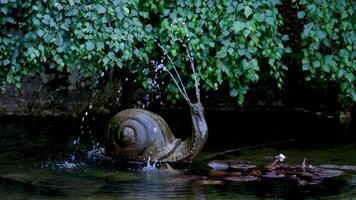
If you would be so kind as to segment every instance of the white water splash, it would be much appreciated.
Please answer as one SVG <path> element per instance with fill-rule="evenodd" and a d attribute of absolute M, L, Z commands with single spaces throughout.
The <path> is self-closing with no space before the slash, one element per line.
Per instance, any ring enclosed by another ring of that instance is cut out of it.
<path fill-rule="evenodd" d="M 74 169 L 79 167 L 79 165 L 75 163 L 66 161 L 64 161 L 64 163 L 55 164 L 55 166 L 56 166 L 60 169 Z"/>
<path fill-rule="evenodd" d="M 142 168 L 142 171 L 145 172 L 152 172 L 157 171 L 157 160 L 155 160 L 152 164 L 150 158 L 151 157 L 148 157 L 147 164 L 146 166 Z"/>
<path fill-rule="evenodd" d="M 81 162 L 76 159 L 75 155 L 69 155 L 68 159 L 63 161 L 59 161 L 53 162 L 54 161 L 47 162 L 41 165 L 41 168 L 45 168 L 60 169 L 75 169 L 79 168 L 84 165 L 86 164 L 82 162 Z"/>
<path fill-rule="evenodd" d="M 98 145 L 93 145 L 93 148 L 87 152 L 86 156 L 87 158 L 88 159 L 92 161 L 99 160 L 106 160 L 111 159 L 110 157 L 106 156 L 104 152 L 104 148 L 102 147 L 101 147 L 97 144 Z"/>

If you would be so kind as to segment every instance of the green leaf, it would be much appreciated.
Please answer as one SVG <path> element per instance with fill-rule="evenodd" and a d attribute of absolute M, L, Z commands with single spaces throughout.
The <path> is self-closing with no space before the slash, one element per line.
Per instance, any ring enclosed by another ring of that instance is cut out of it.
<path fill-rule="evenodd" d="M 97 5 L 96 10 L 98 14 L 102 14 L 107 12 L 106 11 L 105 7 L 104 7 L 101 5 Z"/>
<path fill-rule="evenodd" d="M 61 23 L 60 28 L 64 30 L 69 31 L 69 29 L 66 24 L 62 24 Z"/>
<path fill-rule="evenodd" d="M 127 7 L 123 6 L 122 9 L 123 9 L 125 13 L 129 14 L 130 11 Z"/>
<path fill-rule="evenodd" d="M 284 36 L 280 39 L 283 41 L 288 41 L 289 40 L 289 36 L 287 35 L 282 35 Z"/>
<path fill-rule="evenodd" d="M 302 67 L 303 71 L 307 71 L 310 70 L 310 64 L 306 63 L 307 64 L 303 64 Z"/>
<path fill-rule="evenodd" d="M 260 13 L 256 15 L 258 23 L 259 22 L 263 22 L 265 19 L 265 14 L 264 13 Z"/>
<path fill-rule="evenodd" d="M 230 96 L 232 97 L 236 97 L 238 94 L 238 90 L 234 89 L 230 90 Z"/>
<path fill-rule="evenodd" d="M 104 66 L 108 65 L 108 64 L 110 61 L 111 60 L 107 57 L 105 57 L 104 56 L 103 61 Z"/>
<path fill-rule="evenodd" d="M 149 33 L 153 30 L 151 29 L 153 29 L 151 24 L 149 24 L 145 26 L 145 31 Z"/>
<path fill-rule="evenodd" d="M 351 73 L 347 73 L 345 76 L 348 81 L 348 82 L 353 83 L 355 79 L 355 76 L 352 74 Z"/>
<path fill-rule="evenodd" d="M 310 63 L 310 59 L 308 58 L 303 58 L 302 61 L 303 64 L 309 64 Z"/>
<path fill-rule="evenodd" d="M 86 42 L 86 49 L 89 51 L 93 50 L 95 47 L 94 43 L 90 41 Z"/>
<path fill-rule="evenodd" d="M 51 18 L 50 15 L 47 14 L 43 16 L 42 21 L 43 23 L 49 25 L 50 23 Z"/>
<path fill-rule="evenodd" d="M 313 67 L 315 68 L 319 68 L 321 64 L 320 61 L 317 60 L 313 62 Z"/>
<path fill-rule="evenodd" d="M 235 32 L 236 33 L 237 33 L 244 29 L 246 25 L 245 24 L 244 22 L 240 21 L 235 21 L 233 25 L 233 29 Z"/>
<path fill-rule="evenodd" d="M 5 66 L 9 64 L 10 64 L 10 60 L 8 59 L 7 59 L 3 61 L 3 65 L 5 65 Z"/>
<path fill-rule="evenodd" d="M 98 49 L 103 49 L 104 47 L 104 43 L 102 42 L 97 42 L 96 45 Z"/>
<path fill-rule="evenodd" d="M 297 17 L 300 19 L 304 18 L 305 16 L 305 12 L 304 11 L 300 11 L 297 13 Z"/>
<path fill-rule="evenodd" d="M 244 10 L 244 14 L 247 19 L 252 13 L 252 9 L 248 6 L 245 6 Z"/>
<path fill-rule="evenodd" d="M 351 54 L 347 51 L 349 50 L 343 49 L 341 49 L 339 53 L 340 56 L 346 58 L 348 58 L 350 55 Z"/>
<path fill-rule="evenodd" d="M 267 24 L 272 25 L 274 25 L 275 20 L 273 20 L 275 19 L 271 17 L 267 17 L 265 20 Z"/>
<path fill-rule="evenodd" d="M 78 13 L 78 9 L 74 8 L 70 10 L 64 15 L 68 16 L 73 17 L 71 16 L 76 16 Z"/>
<path fill-rule="evenodd" d="M 43 33 L 42 29 L 38 29 L 36 32 L 36 34 L 40 37 L 42 37 L 44 35 L 44 31 Z"/>

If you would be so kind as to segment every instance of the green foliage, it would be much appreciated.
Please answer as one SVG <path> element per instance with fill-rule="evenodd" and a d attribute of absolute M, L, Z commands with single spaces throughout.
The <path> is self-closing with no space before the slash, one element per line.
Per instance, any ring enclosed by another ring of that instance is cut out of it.
<path fill-rule="evenodd" d="M 139 1 L 86 1 L 74 0 L 64 1 L 50 0 L 20 1 L 10 0 L 1 2 L 0 7 L 1 14 L 0 61 L 2 68 L 0 76 L 0 85 L 19 83 L 22 77 L 29 76 L 46 70 L 50 70 L 62 73 L 78 71 L 85 77 L 94 77 L 107 67 L 121 67 L 133 60 L 141 60 L 148 62 L 147 48 L 138 48 L 138 42 L 149 38 L 141 21 L 141 14 L 137 12 Z M 22 13 L 16 20 L 12 18 L 17 13 Z"/>
<path fill-rule="evenodd" d="M 192 48 L 189 49 L 193 56 L 198 70 L 198 76 L 202 83 L 202 87 L 206 90 L 212 89 L 217 90 L 223 82 L 227 82 L 230 87 L 230 95 L 237 98 L 239 103 L 242 104 L 246 93 L 249 89 L 250 85 L 260 79 L 260 71 L 261 67 L 266 67 L 271 75 L 277 79 L 280 86 L 282 82 L 283 70 L 287 68 L 280 61 L 285 49 L 282 43 L 282 35 L 278 33 L 278 27 L 281 23 L 281 19 L 275 6 L 280 1 L 267 1 L 251 0 L 242 2 L 234 1 L 179 1 L 175 4 L 168 4 L 160 14 L 159 40 L 170 47 L 170 53 L 174 58 L 178 67 L 187 68 L 184 64 L 188 62 L 187 56 L 181 46 L 177 44 L 176 40 L 183 40 L 183 43 L 189 43 Z"/>
<path fill-rule="evenodd" d="M 164 1 L 160 0 L 86 0 L 22 0 L 0 0 L 0 86 L 3 90 L 7 84 L 15 84 L 19 89 L 21 78 L 47 71 L 66 74 L 77 70 L 84 77 L 95 79 L 102 71 L 112 67 L 125 68 L 138 75 L 137 80 L 148 88 L 146 74 L 140 72 L 151 67 L 150 60 L 159 60 L 163 54 L 155 41 L 159 42 L 166 48 L 181 72 L 182 77 L 188 88 L 192 88 L 194 84 L 189 67 L 189 60 L 183 46 L 186 43 L 194 58 L 202 88 L 206 90 L 218 90 L 224 82 L 230 86 L 230 95 L 242 104 L 251 84 L 269 76 L 274 78 L 278 87 L 282 86 L 284 74 L 288 68 L 280 61 L 284 54 L 292 51 L 281 43 L 289 40 L 288 35 L 279 34 L 278 28 L 282 23 L 282 19 L 276 7 L 281 0 L 243 0 L 239 1 L 227 0 L 193 0 Z M 350 0 L 336 1 L 301 0 L 294 3 L 303 7 L 296 17 L 308 19 L 302 34 L 303 54 L 303 69 L 309 73 L 308 79 L 337 80 L 340 84 L 342 101 L 356 101 L 355 86 L 355 17 L 355 4 Z M 167 98 L 173 101 L 180 97 L 177 88 L 171 83 L 166 86 Z"/>
<path fill-rule="evenodd" d="M 356 102 L 356 26 L 356 14 L 355 16 L 356 6 L 355 1 L 351 0 L 335 0 L 331 1 L 321 0 L 301 0 L 297 1 L 297 5 L 305 9 L 299 12 L 297 17 L 302 18 L 306 17 L 307 21 L 301 34 L 304 59 L 302 59 L 302 64 L 303 70 L 307 71 L 309 75 L 306 80 L 313 78 L 326 81 L 331 80 L 335 80 L 340 85 L 340 100 L 346 105 Z"/>

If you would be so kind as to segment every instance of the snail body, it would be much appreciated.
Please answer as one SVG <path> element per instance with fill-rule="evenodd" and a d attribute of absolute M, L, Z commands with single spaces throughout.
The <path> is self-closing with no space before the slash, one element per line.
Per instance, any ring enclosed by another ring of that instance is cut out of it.
<path fill-rule="evenodd" d="M 172 60 L 163 47 L 158 42 L 158 45 L 164 53 L 164 56 L 169 60 L 173 67 L 178 79 L 175 79 L 172 73 L 165 67 L 163 67 L 164 71 L 168 73 L 177 87 L 178 90 L 190 107 L 193 130 L 192 136 L 183 141 L 175 137 L 166 122 L 160 116 L 148 111 L 140 109 L 130 109 L 122 111 L 115 115 L 110 121 L 106 135 L 106 153 L 112 157 L 122 160 L 133 161 L 141 161 L 154 160 L 160 162 L 190 162 L 202 149 L 207 140 L 208 130 L 204 115 L 204 110 L 200 100 L 199 79 L 195 73 L 194 60 L 186 45 L 184 44 L 194 76 L 196 98 L 197 102 L 193 103 L 190 99 L 178 72 Z M 159 70 L 161 67 L 157 66 Z"/>
<path fill-rule="evenodd" d="M 128 161 L 144 161 L 149 159 L 164 162 L 176 162 L 180 161 L 185 162 L 190 162 L 195 155 L 202 149 L 207 137 L 207 128 L 201 104 L 192 104 L 191 109 L 194 131 L 192 137 L 191 137 L 184 141 L 174 136 L 167 123 L 158 115 L 149 111 L 141 109 L 130 109 L 124 110 L 118 113 L 110 120 L 106 136 L 106 153 L 112 157 Z"/>

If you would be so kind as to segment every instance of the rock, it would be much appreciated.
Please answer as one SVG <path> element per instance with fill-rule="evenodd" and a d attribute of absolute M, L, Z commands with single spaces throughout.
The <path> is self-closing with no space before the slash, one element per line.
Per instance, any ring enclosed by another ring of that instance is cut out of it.
<path fill-rule="evenodd" d="M 239 177 L 235 176 L 229 176 L 224 178 L 224 180 L 234 182 L 246 182 L 257 181 L 258 179 L 257 177 L 248 175 L 249 176 L 243 176 Z"/>
<path fill-rule="evenodd" d="M 276 171 L 269 171 L 263 174 L 262 175 L 263 178 L 268 178 L 275 179 L 283 178 L 287 177 L 283 174 Z"/>
<path fill-rule="evenodd" d="M 316 168 L 314 169 L 312 169 L 310 173 L 312 173 L 312 180 L 321 180 L 331 178 L 337 177 L 343 175 L 343 172 L 341 171 L 328 169 Z"/>
<path fill-rule="evenodd" d="M 328 165 L 324 164 L 326 165 L 322 165 L 318 166 L 321 168 L 330 169 L 335 169 L 349 171 L 356 171 L 356 166 L 348 165 L 341 165 L 343 166 L 335 165 Z"/>
<path fill-rule="evenodd" d="M 225 161 L 219 160 L 214 160 L 210 162 L 209 161 L 208 166 L 211 168 L 215 170 L 222 171 L 224 171 L 228 169 L 229 167 L 229 163 Z"/>
<path fill-rule="evenodd" d="M 217 177 L 224 177 L 227 173 L 225 171 L 213 170 L 214 169 L 210 170 L 209 171 L 210 176 Z"/>
<path fill-rule="evenodd" d="M 117 91 L 122 91 L 121 79 L 113 79 L 105 83 L 96 89 L 96 95 L 93 95 L 93 91 L 88 84 L 82 87 L 77 87 L 77 83 L 80 79 L 79 75 L 75 73 L 68 76 L 62 76 L 55 74 L 50 74 L 42 73 L 32 77 L 26 77 L 21 80 L 21 90 L 16 90 L 14 85 L 7 86 L 7 90 L 2 94 L 0 96 L 0 115 L 31 116 L 55 116 L 78 117 L 89 104 L 93 103 L 93 108 L 92 112 L 107 114 L 112 110 L 116 110 L 120 108 L 120 102 L 122 93 Z"/>
<path fill-rule="evenodd" d="M 256 169 L 257 166 L 256 165 L 248 164 L 232 164 L 230 167 L 233 169 L 245 172 L 248 171 L 250 171 Z"/>
<path fill-rule="evenodd" d="M 229 172 L 228 171 L 227 176 L 238 176 L 238 177 L 242 176 L 242 173 L 240 172 Z"/>
<path fill-rule="evenodd" d="M 250 175 L 258 177 L 261 176 L 261 170 L 256 169 L 252 170 L 249 174 Z"/>
<path fill-rule="evenodd" d="M 190 175 L 186 175 L 184 176 L 180 176 L 174 179 L 174 182 L 178 181 L 179 182 L 190 182 L 197 181 L 206 180 L 209 178 L 205 176 L 202 176 Z"/>
<path fill-rule="evenodd" d="M 220 180 L 201 180 L 197 181 L 198 184 L 203 185 L 221 185 L 225 184 L 224 181 Z"/>

